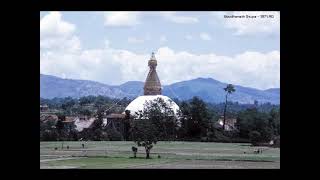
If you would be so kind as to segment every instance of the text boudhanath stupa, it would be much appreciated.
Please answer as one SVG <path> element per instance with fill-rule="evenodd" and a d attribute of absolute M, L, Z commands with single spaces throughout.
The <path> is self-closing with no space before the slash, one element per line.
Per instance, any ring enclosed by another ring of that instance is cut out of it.
<path fill-rule="evenodd" d="M 162 89 L 160 81 L 156 71 L 157 61 L 153 52 L 149 61 L 148 60 L 148 65 L 150 69 L 144 85 L 144 95 L 140 96 L 135 99 L 127 106 L 125 110 L 129 110 L 131 115 L 135 115 L 135 113 L 139 111 L 143 111 L 144 107 L 144 104 L 147 102 L 152 101 L 158 98 L 162 98 L 170 107 L 174 111 L 175 115 L 177 115 L 179 108 L 177 104 L 168 97 L 161 94 L 162 93 Z"/>

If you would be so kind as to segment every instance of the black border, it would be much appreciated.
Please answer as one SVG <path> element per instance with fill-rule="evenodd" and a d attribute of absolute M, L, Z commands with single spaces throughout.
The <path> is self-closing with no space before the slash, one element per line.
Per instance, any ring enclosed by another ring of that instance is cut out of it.
<path fill-rule="evenodd" d="M 290 75 L 290 69 L 295 73 L 291 68 L 288 61 L 294 59 L 289 53 L 295 45 L 290 38 L 290 34 L 293 30 L 289 28 L 288 23 L 296 24 L 295 20 L 290 18 L 288 4 L 282 4 L 276 1 L 232 1 L 228 0 L 213 2 L 167 0 L 157 1 L 145 1 L 129 0 L 125 2 L 121 1 L 99 0 L 62 0 L 48 1 L 40 0 L 28 10 L 23 10 L 23 17 L 19 16 L 19 18 L 13 17 L 11 24 L 13 28 L 8 30 L 14 33 L 14 38 L 17 38 L 11 46 L 14 50 L 13 52 L 14 58 L 18 59 L 18 65 L 15 60 L 12 65 L 17 73 L 11 73 L 9 67 L 7 73 L 10 78 L 8 86 L 13 87 L 8 91 L 17 97 L 17 101 L 6 104 L 10 107 L 8 119 L 12 119 L 10 127 L 17 127 L 17 121 L 22 121 L 20 125 L 13 131 L 18 132 L 13 134 L 11 128 L 5 128 L 6 134 L 10 134 L 15 139 L 20 139 L 18 144 L 14 142 L 8 146 L 19 146 L 10 152 L 16 154 L 21 154 L 21 148 L 24 149 L 23 156 L 18 156 L 12 163 L 11 167 L 17 167 L 17 162 L 19 162 L 18 167 L 30 172 L 24 168 L 29 168 L 38 174 L 39 164 L 38 118 L 39 90 L 40 90 L 39 69 L 40 64 L 39 57 L 39 31 L 39 11 L 55 10 L 68 11 L 79 10 L 83 11 L 118 10 L 171 10 L 214 11 L 247 10 L 280 11 L 281 17 L 281 45 L 281 90 L 282 130 L 283 140 L 282 151 L 287 152 L 281 154 L 281 169 L 286 169 L 290 164 L 290 154 L 291 148 L 288 148 L 290 140 L 293 141 L 290 136 L 290 131 L 294 133 L 297 127 L 291 128 L 292 117 L 287 114 L 292 112 L 290 100 L 288 91 L 294 87 L 289 85 L 295 81 L 289 81 Z M 206 178 L 201 175 L 209 175 L 209 178 L 224 178 L 228 177 L 239 178 L 239 174 L 247 177 L 251 177 L 256 173 L 260 175 L 256 178 L 276 177 L 281 170 L 207 170 L 204 169 L 200 170 L 89 170 L 40 170 L 40 175 L 49 178 L 71 177 L 92 178 L 92 175 L 98 175 L 110 178 L 128 177 L 131 178 L 131 174 L 141 178 L 147 177 L 152 178 L 167 178 L 171 175 L 181 175 L 181 178 Z M 21 139 L 21 134 L 24 134 L 25 139 Z M 18 102 L 18 111 L 16 108 Z M 20 102 L 22 98 L 24 102 Z"/>

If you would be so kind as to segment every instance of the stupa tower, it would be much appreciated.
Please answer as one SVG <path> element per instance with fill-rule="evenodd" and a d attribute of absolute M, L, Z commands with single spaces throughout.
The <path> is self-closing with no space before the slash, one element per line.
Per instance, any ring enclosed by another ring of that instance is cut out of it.
<path fill-rule="evenodd" d="M 157 61 L 153 52 L 149 61 L 148 60 L 149 71 L 144 86 L 144 95 L 139 96 L 132 101 L 126 108 L 124 111 L 129 110 L 131 115 L 135 117 L 139 112 L 144 111 L 145 105 L 145 103 L 155 100 L 159 98 L 160 98 L 170 106 L 174 112 L 175 116 L 177 116 L 178 118 L 179 106 L 167 96 L 161 95 L 162 92 L 161 85 L 159 78 L 156 71 Z"/>
<path fill-rule="evenodd" d="M 158 76 L 156 71 L 157 61 L 155 57 L 154 53 L 153 51 L 150 60 L 148 61 L 148 65 L 150 69 L 144 85 L 144 95 L 161 95 L 161 84 Z"/>

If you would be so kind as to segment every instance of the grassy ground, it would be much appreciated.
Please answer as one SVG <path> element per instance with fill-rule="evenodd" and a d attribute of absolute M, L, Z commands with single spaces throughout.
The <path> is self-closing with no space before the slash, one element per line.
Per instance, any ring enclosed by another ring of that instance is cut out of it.
<path fill-rule="evenodd" d="M 264 150 L 262 154 L 253 154 L 256 147 L 252 147 L 248 144 L 234 143 L 216 143 L 194 142 L 158 142 L 151 151 L 151 155 L 152 159 L 144 159 L 145 152 L 142 146 L 138 148 L 137 159 L 130 158 L 132 155 L 131 147 L 136 145 L 132 142 L 116 141 L 100 141 L 94 142 L 93 141 L 85 143 L 85 148 L 82 148 L 82 142 L 64 142 L 62 150 L 62 142 L 40 142 L 40 168 L 128 168 L 280 168 L 280 148 L 259 147 Z M 162 158 L 157 158 L 159 154 Z M 53 149 L 58 148 L 57 151 Z"/>

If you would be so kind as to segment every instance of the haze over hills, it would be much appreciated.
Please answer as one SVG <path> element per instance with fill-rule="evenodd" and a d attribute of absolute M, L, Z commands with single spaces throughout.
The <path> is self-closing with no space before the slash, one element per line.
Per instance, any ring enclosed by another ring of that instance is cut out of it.
<path fill-rule="evenodd" d="M 57 97 L 69 97 L 78 98 L 84 96 L 92 95 L 96 96 L 101 95 L 113 98 L 121 98 L 126 97 L 131 99 L 143 94 L 143 90 L 144 82 L 136 81 L 130 81 L 118 86 L 112 86 L 93 81 L 85 80 L 80 80 L 64 79 L 49 75 L 40 74 L 40 97 L 51 99 Z M 163 87 L 162 94 L 170 97 L 171 98 L 176 98 L 182 100 L 190 99 L 194 96 L 198 96 L 208 102 L 217 103 L 224 102 L 225 92 L 223 89 L 228 84 L 209 78 L 199 78 L 191 80 L 178 82 Z M 242 103 L 253 103 L 255 99 L 260 103 L 269 102 L 273 104 L 280 104 L 280 88 L 275 88 L 264 90 L 260 90 L 252 88 L 235 85 L 236 92 L 231 94 L 230 99 L 232 101 Z"/>

